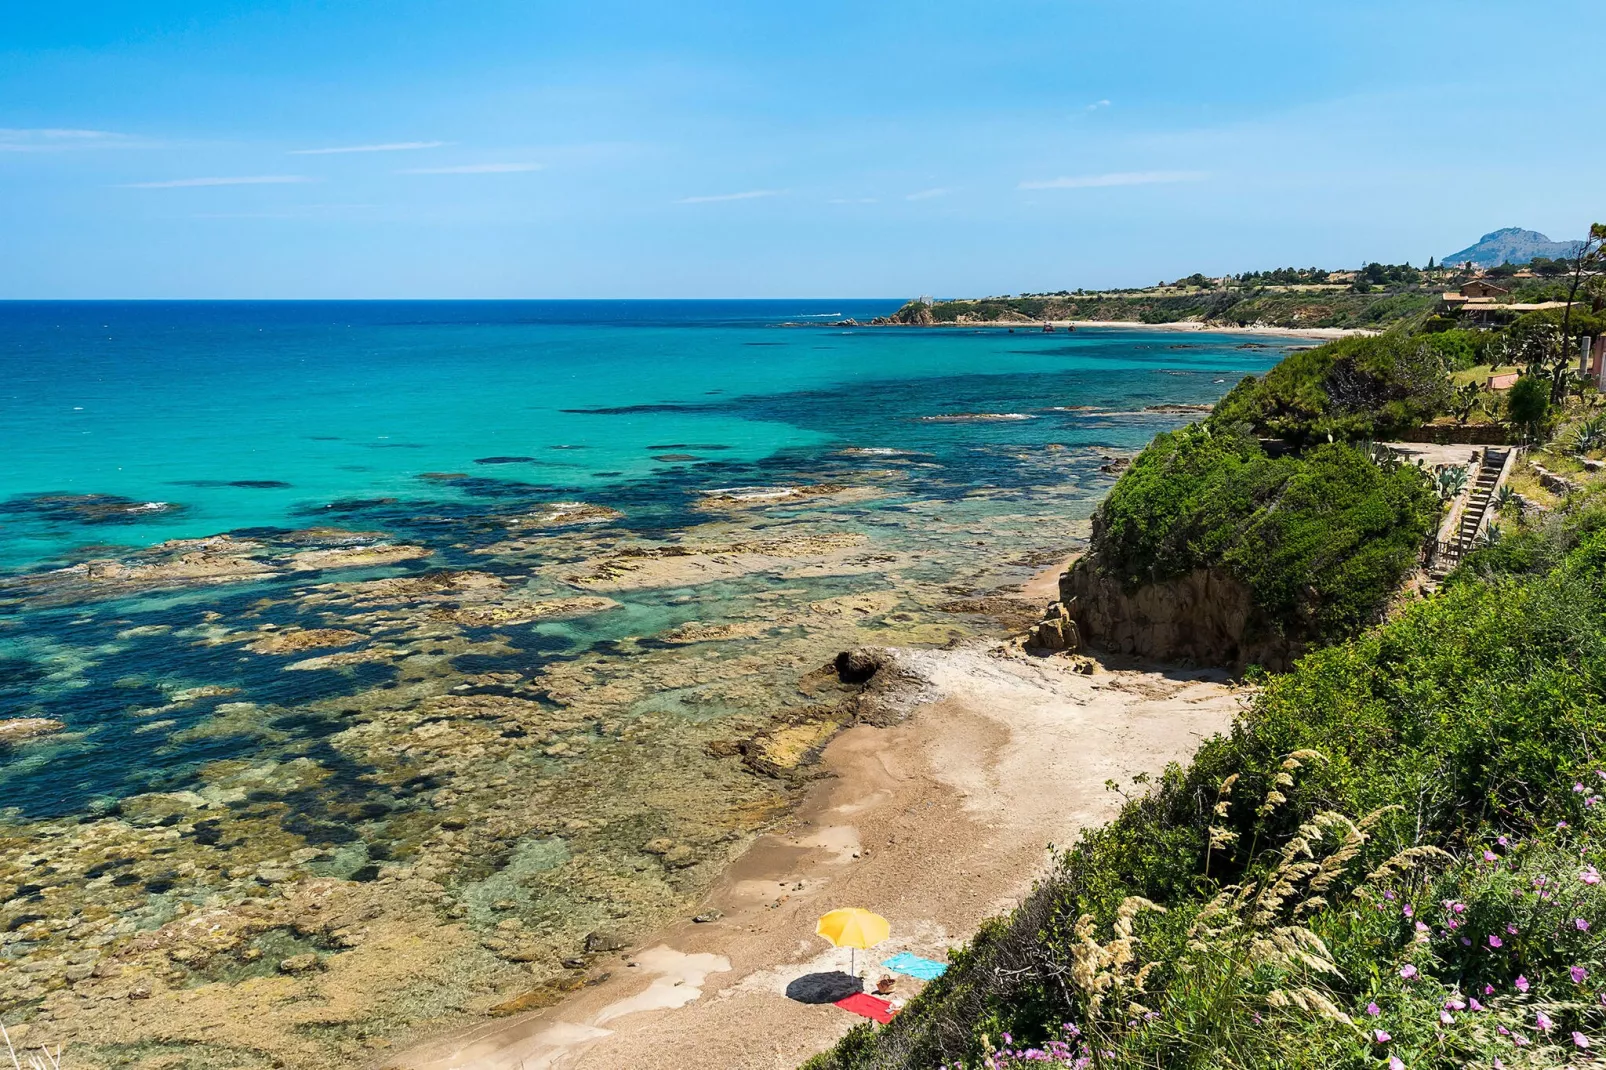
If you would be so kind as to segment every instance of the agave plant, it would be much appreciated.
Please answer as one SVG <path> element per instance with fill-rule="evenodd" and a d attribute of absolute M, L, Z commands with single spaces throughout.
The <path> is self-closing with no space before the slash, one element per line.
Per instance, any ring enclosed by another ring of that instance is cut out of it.
<path fill-rule="evenodd" d="M 1476 546 L 1480 548 L 1486 548 L 1495 546 L 1500 542 L 1503 536 L 1503 532 L 1498 524 L 1491 523 L 1480 533 L 1476 541 Z"/>
<path fill-rule="evenodd" d="M 1452 500 L 1461 494 L 1467 486 L 1469 477 L 1467 468 L 1463 466 L 1451 466 L 1440 470 L 1435 479 L 1436 489 L 1441 499 L 1447 501 Z"/>
<path fill-rule="evenodd" d="M 1606 420 L 1598 414 L 1585 420 L 1573 430 L 1571 445 L 1574 453 L 1582 454 L 1606 444 Z"/>
<path fill-rule="evenodd" d="M 1509 505 L 1516 504 L 1520 506 L 1520 496 L 1508 485 L 1501 485 L 1491 497 L 1491 504 L 1496 511 L 1502 511 Z"/>

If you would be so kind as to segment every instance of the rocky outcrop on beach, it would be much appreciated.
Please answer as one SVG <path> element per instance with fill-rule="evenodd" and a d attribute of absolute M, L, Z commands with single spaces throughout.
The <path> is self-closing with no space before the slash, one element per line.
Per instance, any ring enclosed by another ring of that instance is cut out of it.
<path fill-rule="evenodd" d="M 1178 579 L 1149 584 L 1128 592 L 1118 581 L 1098 571 L 1095 563 L 1083 558 L 1060 578 L 1061 604 L 1081 640 L 1101 651 L 1163 661 L 1239 669 L 1254 664 L 1276 671 L 1286 670 L 1304 647 L 1269 628 L 1261 618 L 1246 587 L 1213 569 L 1198 569 Z"/>

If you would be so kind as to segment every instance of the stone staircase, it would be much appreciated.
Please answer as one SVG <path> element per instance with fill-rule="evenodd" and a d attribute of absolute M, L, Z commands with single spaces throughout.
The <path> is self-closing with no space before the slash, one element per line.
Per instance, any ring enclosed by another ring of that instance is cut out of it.
<path fill-rule="evenodd" d="M 1511 448 L 1490 447 L 1485 452 L 1473 479 L 1462 513 L 1460 525 L 1452 540 L 1439 543 L 1430 568 L 1430 578 L 1435 584 L 1449 572 L 1473 546 L 1489 511 L 1492 499 L 1501 482 Z"/>

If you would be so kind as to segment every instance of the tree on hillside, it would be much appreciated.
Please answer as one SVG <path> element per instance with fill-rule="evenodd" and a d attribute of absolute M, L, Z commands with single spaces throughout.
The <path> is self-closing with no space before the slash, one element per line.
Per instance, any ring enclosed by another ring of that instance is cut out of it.
<path fill-rule="evenodd" d="M 1548 389 L 1542 380 L 1531 375 L 1524 375 L 1511 387 L 1507 399 L 1508 413 L 1511 423 L 1522 428 L 1526 439 L 1531 441 L 1537 437 L 1539 428 L 1549 411 L 1550 400 Z"/>
<path fill-rule="evenodd" d="M 1606 224 L 1594 223 L 1573 261 L 1572 268 L 1568 275 L 1568 289 L 1561 329 L 1560 347 L 1562 351 L 1552 374 L 1551 401 L 1559 401 L 1565 396 L 1567 376 L 1571 355 L 1569 347 L 1572 342 L 1573 307 L 1581 290 L 1590 296 L 1595 296 L 1606 265 Z"/>

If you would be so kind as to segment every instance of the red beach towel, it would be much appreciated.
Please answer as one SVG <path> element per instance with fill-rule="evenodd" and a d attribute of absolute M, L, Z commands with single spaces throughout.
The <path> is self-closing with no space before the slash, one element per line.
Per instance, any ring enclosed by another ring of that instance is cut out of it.
<path fill-rule="evenodd" d="M 834 1002 L 837 1007 L 884 1024 L 890 1022 L 894 1013 L 889 1002 L 862 992 Z"/>

